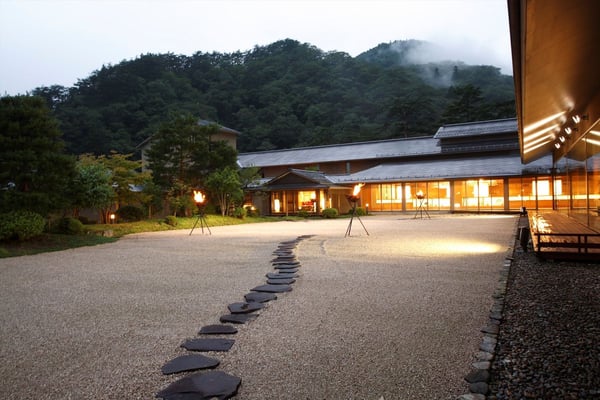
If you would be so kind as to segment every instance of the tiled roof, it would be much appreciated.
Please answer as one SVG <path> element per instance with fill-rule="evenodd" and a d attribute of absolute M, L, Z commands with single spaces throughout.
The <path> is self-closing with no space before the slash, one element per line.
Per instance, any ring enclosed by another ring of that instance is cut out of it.
<path fill-rule="evenodd" d="M 238 154 L 238 161 L 244 167 L 259 167 L 312 164 L 333 162 L 387 158 L 397 158 L 420 155 L 440 154 L 440 149 L 437 145 L 437 141 L 432 137 L 421 138 L 399 139 L 343 144 L 269 151 Z"/>
<path fill-rule="evenodd" d="M 439 128 L 433 138 L 440 139 L 462 137 L 466 137 L 488 135 L 493 135 L 493 134 L 517 132 L 518 127 L 516 118 L 512 118 L 508 119 L 503 119 L 486 121 L 463 123 L 445 125 Z"/>
<path fill-rule="evenodd" d="M 347 175 L 329 176 L 331 180 L 337 183 L 378 182 L 449 179 L 515 176 L 519 176 L 524 174 L 546 172 L 552 165 L 552 159 L 548 156 L 526 165 L 521 164 L 520 155 L 486 156 L 463 158 L 420 161 L 412 161 L 404 163 L 393 163 L 381 164 L 372 168 L 352 174 Z"/>

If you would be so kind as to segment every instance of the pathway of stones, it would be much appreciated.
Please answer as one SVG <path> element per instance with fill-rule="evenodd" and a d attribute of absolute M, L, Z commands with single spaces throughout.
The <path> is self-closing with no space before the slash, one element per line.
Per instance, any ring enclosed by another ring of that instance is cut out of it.
<path fill-rule="evenodd" d="M 277 294 L 292 291 L 292 285 L 298 277 L 297 273 L 301 265 L 295 254 L 295 249 L 300 242 L 314 235 L 303 235 L 294 240 L 281 242 L 273 254 L 275 258 L 271 261 L 275 271 L 266 274 L 267 279 L 266 284 L 257 286 L 244 296 L 244 302 L 236 302 L 228 305 L 229 314 L 223 315 L 219 318 L 220 324 L 209 325 L 202 327 L 198 333 L 203 337 L 187 340 L 180 346 L 189 351 L 197 352 L 216 351 L 228 351 L 234 344 L 236 340 L 219 337 L 209 337 L 213 335 L 229 335 L 237 333 L 237 328 L 226 323 L 242 324 L 254 320 L 259 315 L 255 312 L 264 309 L 264 303 L 277 299 Z M 164 365 L 161 373 L 166 374 L 191 373 L 173 382 L 155 395 L 163 400 L 188 399 L 228 399 L 235 396 L 241 384 L 241 378 L 216 370 L 205 372 L 191 372 L 200 370 L 216 368 L 219 364 L 220 360 L 199 354 L 189 354 L 175 358 Z"/>

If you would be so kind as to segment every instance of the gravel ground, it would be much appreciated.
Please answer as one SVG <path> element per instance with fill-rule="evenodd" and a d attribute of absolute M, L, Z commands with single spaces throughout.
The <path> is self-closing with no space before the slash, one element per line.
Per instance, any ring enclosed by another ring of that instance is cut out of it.
<path fill-rule="evenodd" d="M 479 330 L 485 324 L 504 259 L 512 253 L 516 218 L 508 216 L 432 215 L 432 219 L 412 219 L 412 214 L 363 217 L 369 236 L 355 220 L 351 237 L 343 238 L 349 220 L 313 220 L 212 228 L 212 236 L 177 231 L 132 235 L 111 244 L 52 253 L 0 260 L 0 391 L 6 399 L 149 399 L 179 376 L 161 376 L 162 364 L 186 352 L 178 346 L 186 339 L 194 337 L 201 326 L 217 323 L 230 303 L 241 301 L 250 288 L 263 283 L 278 243 L 305 235 L 317 235 L 300 243 L 295 251 L 302 265 L 294 290 L 268 305 L 256 320 L 239 327 L 235 344 L 229 353 L 208 353 L 222 360 L 218 369 L 243 379 L 237 399 L 452 399 L 468 390 L 464 380 L 482 337 Z"/>
<path fill-rule="evenodd" d="M 600 264 L 542 261 L 538 260 L 534 254 L 517 251 L 511 269 L 505 303 L 504 320 L 500 326 L 496 355 L 491 371 L 491 393 L 488 399 L 600 399 L 600 346 L 597 341 L 600 336 Z"/>

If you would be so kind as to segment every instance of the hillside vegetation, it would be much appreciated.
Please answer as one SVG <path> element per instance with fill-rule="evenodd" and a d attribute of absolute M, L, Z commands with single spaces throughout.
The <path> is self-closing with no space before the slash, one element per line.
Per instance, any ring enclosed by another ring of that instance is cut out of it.
<path fill-rule="evenodd" d="M 241 131 L 237 149 L 242 152 L 415 136 L 432 135 L 441 124 L 511 117 L 515 116 L 513 79 L 493 66 L 470 66 L 458 61 L 427 61 L 428 44 L 412 40 L 382 44 L 354 58 L 343 52 L 325 52 L 309 44 L 287 39 L 244 52 L 226 53 L 196 53 L 191 56 L 169 54 L 147 54 L 113 65 L 105 65 L 72 87 L 53 86 L 36 88 L 31 93 L 44 97 L 58 120 L 69 153 L 109 154 L 112 149 L 123 154 L 132 152 L 138 144 L 157 131 L 159 125 L 174 114 L 187 113 Z"/>

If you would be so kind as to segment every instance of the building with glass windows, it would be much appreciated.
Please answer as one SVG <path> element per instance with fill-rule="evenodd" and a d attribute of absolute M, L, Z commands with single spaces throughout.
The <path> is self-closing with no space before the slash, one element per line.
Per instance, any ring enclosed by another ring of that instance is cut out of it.
<path fill-rule="evenodd" d="M 598 227 L 597 211 L 600 206 L 600 175 L 585 173 L 587 164 L 581 160 L 566 158 L 560 163 L 553 165 L 552 155 L 546 155 L 524 165 L 521 161 L 516 118 L 447 125 L 440 127 L 435 136 L 322 146 L 239 154 L 239 162 L 241 167 L 258 167 L 263 178 L 252 201 L 263 213 L 271 215 L 289 215 L 304 211 L 319 215 L 324 208 L 336 208 L 342 213 L 349 211 L 351 206 L 346 197 L 356 183 L 364 183 L 360 193 L 360 206 L 371 212 L 412 212 L 422 205 L 429 211 L 456 212 L 519 212 L 524 207 L 528 209 L 581 209 L 583 215 L 588 209 L 593 211 L 592 219 Z"/>

